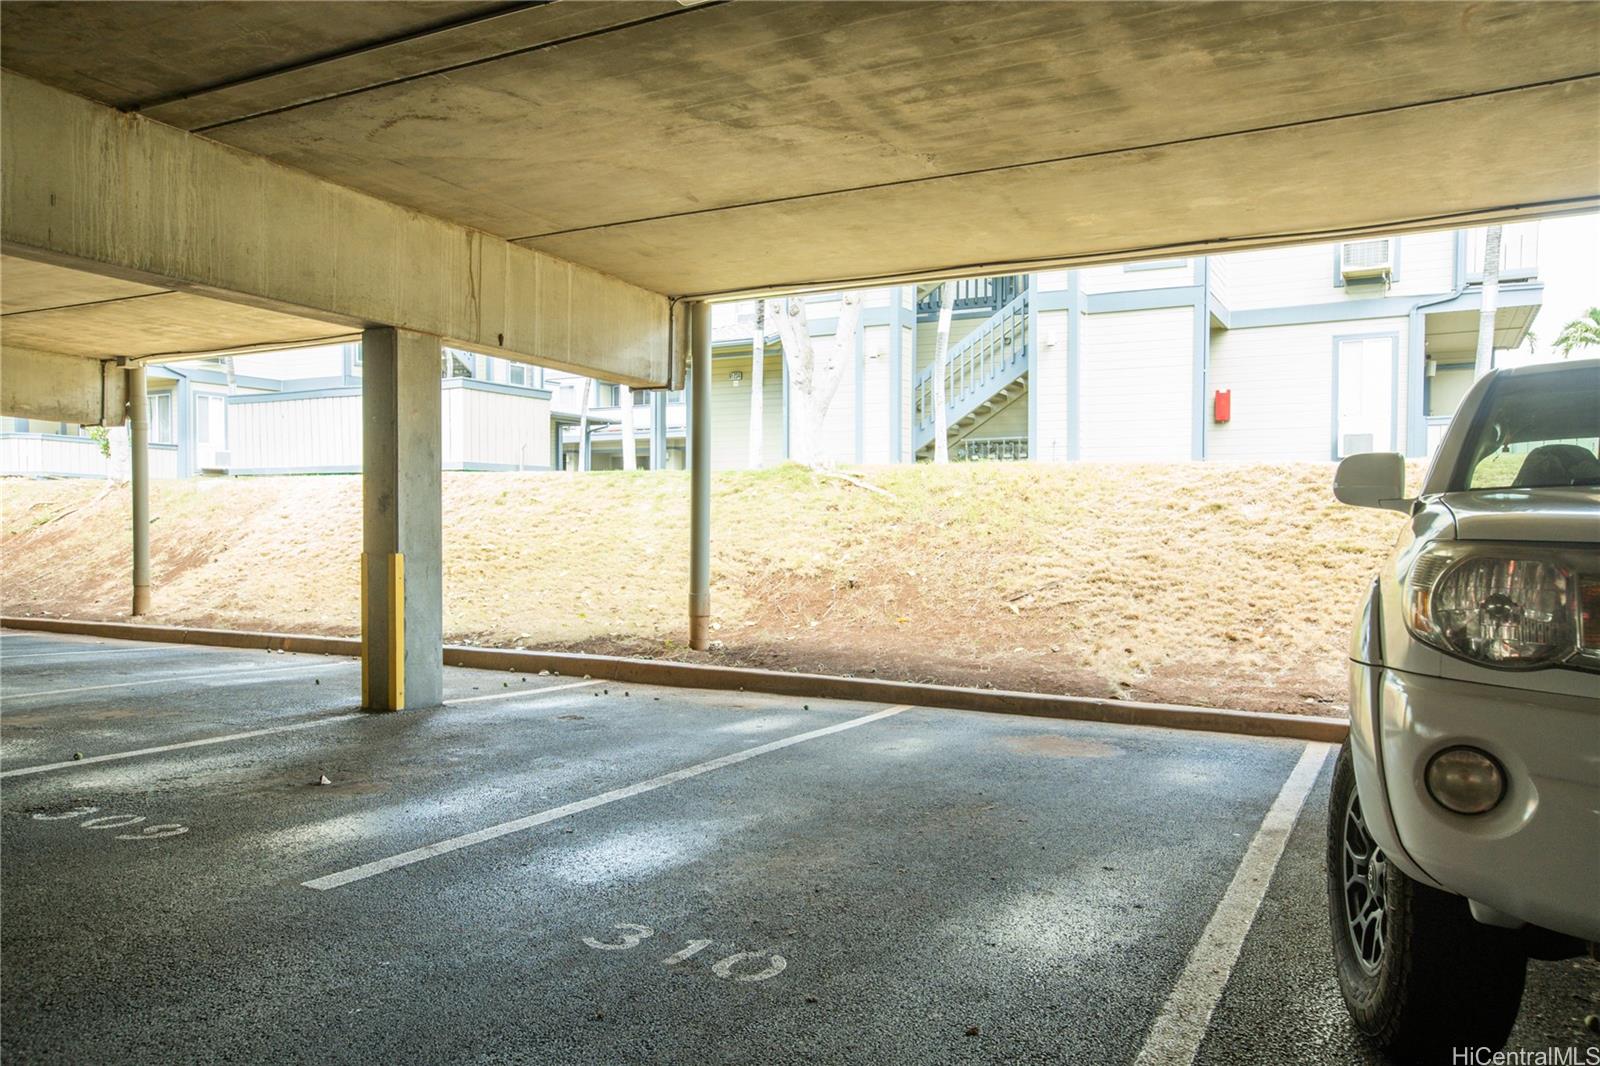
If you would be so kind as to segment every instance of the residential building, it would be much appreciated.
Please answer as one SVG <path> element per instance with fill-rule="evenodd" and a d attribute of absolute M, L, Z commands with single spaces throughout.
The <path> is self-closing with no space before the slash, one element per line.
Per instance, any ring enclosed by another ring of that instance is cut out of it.
<path fill-rule="evenodd" d="M 1483 230 L 1456 230 L 966 280 L 955 282 L 945 388 L 949 452 L 954 460 L 1317 461 L 1370 449 L 1429 455 L 1473 377 L 1482 278 Z M 354 344 L 150 368 L 152 470 L 159 476 L 354 471 L 360 466 L 360 351 Z M 622 467 L 624 418 L 632 422 L 638 468 L 685 466 L 684 394 L 643 391 L 449 349 L 442 370 L 445 467 L 449 469 L 616 469 Z M 934 450 L 933 358 L 942 286 L 892 286 L 862 291 L 860 321 L 842 356 L 848 362 L 824 421 L 821 455 L 839 463 L 897 463 L 929 458 Z M 718 470 L 749 466 L 754 304 L 726 303 L 713 308 L 712 463 Z M 106 461 L 76 426 L 0 423 L 0 472 L 105 475 Z M 1522 346 L 1540 305 L 1537 222 L 1503 226 L 1496 349 Z M 785 460 L 795 446 L 789 380 L 774 322 L 762 341 L 763 466 Z M 837 293 L 807 297 L 807 321 L 820 359 L 839 352 Z"/>

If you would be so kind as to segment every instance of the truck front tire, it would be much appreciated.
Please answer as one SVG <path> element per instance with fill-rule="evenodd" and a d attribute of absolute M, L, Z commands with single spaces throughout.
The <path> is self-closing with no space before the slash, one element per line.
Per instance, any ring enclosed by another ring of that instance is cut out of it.
<path fill-rule="evenodd" d="M 1474 922 L 1465 899 L 1416 882 L 1386 860 L 1367 831 L 1347 741 L 1336 763 L 1330 796 L 1327 871 L 1332 936 L 1340 989 L 1358 1030 L 1397 1062 L 1450 1062 L 1452 1048 L 1502 1048 L 1519 1012 L 1527 961 L 1514 933 Z"/>

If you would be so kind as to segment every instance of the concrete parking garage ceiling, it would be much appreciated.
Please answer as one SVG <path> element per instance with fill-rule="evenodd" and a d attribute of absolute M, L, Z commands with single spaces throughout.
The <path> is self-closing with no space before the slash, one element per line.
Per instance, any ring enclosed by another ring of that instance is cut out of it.
<path fill-rule="evenodd" d="M 8 2 L 0 58 L 7 69 L 419 211 L 468 226 L 671 296 L 723 294 L 1233 247 L 1570 210 L 1600 204 L 1600 8 L 1585 3 L 1497 4 L 1280 3 L 1237 4 L 581 2 L 539 4 L 291 3 L 57 4 Z"/>

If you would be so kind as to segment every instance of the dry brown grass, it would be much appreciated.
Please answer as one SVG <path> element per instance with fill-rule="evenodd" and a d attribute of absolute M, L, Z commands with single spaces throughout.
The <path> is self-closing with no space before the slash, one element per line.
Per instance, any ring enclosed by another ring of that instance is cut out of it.
<path fill-rule="evenodd" d="M 682 648 L 687 582 L 687 478 L 680 474 L 470 474 L 445 476 L 445 629 L 454 642 L 572 648 L 1212 705 L 1325 713 L 1344 707 L 1344 642 L 1349 616 L 1402 518 L 1338 506 L 1330 497 L 1331 465 L 1043 465 L 960 464 L 859 470 L 889 497 L 797 467 L 717 475 L 714 504 L 714 622 L 721 647 L 699 656 Z M 357 632 L 360 483 L 354 476 L 160 482 L 153 491 L 154 622 L 347 634 Z M 8 481 L 0 501 L 4 554 L 0 585 L 5 611 L 112 619 L 126 616 L 129 519 L 126 495 L 93 483 Z"/>

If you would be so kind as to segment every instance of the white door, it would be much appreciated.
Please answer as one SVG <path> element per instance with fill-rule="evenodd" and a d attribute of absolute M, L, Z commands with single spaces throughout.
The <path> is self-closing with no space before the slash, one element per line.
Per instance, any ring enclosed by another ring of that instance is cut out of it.
<path fill-rule="evenodd" d="M 222 467 L 227 463 L 219 461 L 219 454 L 227 451 L 226 401 L 222 395 L 200 394 L 195 397 L 195 429 L 196 465 L 201 469 Z"/>
<path fill-rule="evenodd" d="M 1394 450 L 1395 394 L 1395 339 L 1391 337 L 1346 339 L 1339 343 L 1337 368 L 1336 457 L 1341 458 L 1354 453 Z"/>

